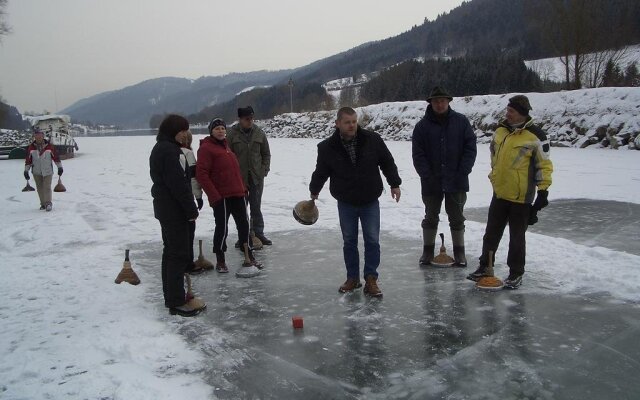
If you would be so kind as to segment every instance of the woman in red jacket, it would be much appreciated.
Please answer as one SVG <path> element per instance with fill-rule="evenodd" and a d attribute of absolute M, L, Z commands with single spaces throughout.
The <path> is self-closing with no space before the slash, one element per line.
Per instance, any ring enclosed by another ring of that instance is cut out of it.
<path fill-rule="evenodd" d="M 226 124 L 221 118 L 214 118 L 208 126 L 209 137 L 201 140 L 198 152 L 198 161 L 196 165 L 196 177 L 202 188 L 207 195 L 209 203 L 214 212 L 215 226 L 213 242 L 213 250 L 217 258 L 216 270 L 221 273 L 227 273 L 228 269 L 225 261 L 225 253 L 227 249 L 226 241 L 228 233 L 228 222 L 230 214 L 234 218 L 242 248 L 247 244 L 251 263 L 244 263 L 242 269 L 236 276 L 248 277 L 257 275 L 262 267 L 254 258 L 249 239 L 249 222 L 246 209 L 246 197 L 247 192 L 241 174 L 238 160 L 228 145 L 226 138 Z"/>

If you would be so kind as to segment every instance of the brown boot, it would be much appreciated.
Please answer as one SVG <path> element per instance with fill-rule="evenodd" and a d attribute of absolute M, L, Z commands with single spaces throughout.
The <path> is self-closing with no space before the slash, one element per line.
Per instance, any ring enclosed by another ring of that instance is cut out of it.
<path fill-rule="evenodd" d="M 348 278 L 347 279 L 339 288 L 339 292 L 341 293 L 350 292 L 358 288 L 362 287 L 362 285 L 358 278 Z"/>
<path fill-rule="evenodd" d="M 382 293 L 380 289 L 377 284 L 377 277 L 373 276 L 374 275 L 370 275 L 366 277 L 365 278 L 365 282 L 364 293 L 372 297 L 382 297 Z"/>

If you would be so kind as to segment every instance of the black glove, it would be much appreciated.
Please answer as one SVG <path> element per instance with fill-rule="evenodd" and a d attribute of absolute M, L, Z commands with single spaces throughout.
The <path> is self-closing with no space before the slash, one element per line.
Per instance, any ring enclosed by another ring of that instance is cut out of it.
<path fill-rule="evenodd" d="M 31 179 L 30 178 L 29 172 L 25 170 L 24 173 L 24 178 L 27 180 Z"/>
<path fill-rule="evenodd" d="M 59 168 L 58 168 L 57 172 L 58 176 L 61 176 L 63 173 L 63 168 L 61 167 Z"/>
<path fill-rule="evenodd" d="M 201 210 L 203 206 L 203 202 L 202 198 L 197 198 L 196 201 L 198 210 Z"/>
<path fill-rule="evenodd" d="M 533 225 L 538 222 L 537 211 L 532 208 L 530 210 L 528 222 L 528 225 Z"/>
<path fill-rule="evenodd" d="M 538 211 L 546 207 L 549 203 L 547 197 L 548 199 L 548 191 L 544 190 L 538 190 L 536 198 L 532 206 L 532 210 Z"/>

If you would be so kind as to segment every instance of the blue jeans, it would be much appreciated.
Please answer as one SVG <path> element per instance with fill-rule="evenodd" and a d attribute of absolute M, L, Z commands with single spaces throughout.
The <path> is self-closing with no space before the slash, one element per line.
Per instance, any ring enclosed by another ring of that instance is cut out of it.
<path fill-rule="evenodd" d="M 380 221 L 380 212 L 378 199 L 372 202 L 358 207 L 344 202 L 338 201 L 338 210 L 340 223 L 343 239 L 343 251 L 345 263 L 347 271 L 347 278 L 359 279 L 358 225 L 358 221 L 361 222 L 364 240 L 365 260 L 363 273 L 364 277 L 371 275 L 378 278 L 377 270 L 380 262 L 380 247 L 379 243 Z"/>

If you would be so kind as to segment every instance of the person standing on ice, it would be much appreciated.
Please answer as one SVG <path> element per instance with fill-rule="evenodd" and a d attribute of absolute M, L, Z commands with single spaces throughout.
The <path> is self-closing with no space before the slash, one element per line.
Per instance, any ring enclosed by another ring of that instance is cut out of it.
<path fill-rule="evenodd" d="M 272 241 L 264 235 L 264 220 L 261 208 L 261 204 L 264 187 L 264 180 L 270 169 L 271 154 L 267 137 L 261 128 L 254 123 L 254 109 L 250 106 L 237 109 L 238 123 L 230 128 L 227 137 L 229 146 L 237 157 L 245 186 L 248 190 L 248 197 L 250 212 L 250 229 L 264 245 L 271 245 Z M 239 240 L 234 247 L 241 248 L 241 244 Z"/>
<path fill-rule="evenodd" d="M 28 146 L 25 162 L 24 176 L 26 180 L 30 180 L 29 171 L 30 169 L 32 172 L 40 202 L 40 210 L 46 210 L 47 212 L 52 210 L 52 192 L 51 187 L 53 172 L 53 163 L 56 164 L 58 177 L 63 174 L 63 169 L 61 161 L 57 155 L 54 146 L 49 143 L 44 137 L 44 133 L 39 128 L 35 128 L 33 137 L 34 141 Z"/>
<path fill-rule="evenodd" d="M 180 148 L 189 130 L 189 122 L 183 117 L 171 113 L 161 122 L 156 139 L 156 143 L 151 152 L 149 160 L 151 179 L 153 183 L 151 190 L 155 218 L 160 221 L 163 246 L 161 272 L 165 305 L 172 315 L 176 314 L 187 317 L 194 316 L 207 307 L 200 298 L 187 298 L 184 288 L 184 276 L 193 260 L 191 254 L 193 250 L 189 239 L 190 225 L 199 217 L 190 182 L 186 158 Z"/>
<path fill-rule="evenodd" d="M 193 134 L 188 130 L 181 143 L 181 150 L 185 156 L 188 169 L 188 174 L 190 178 L 191 188 L 199 211 L 203 208 L 202 190 L 196 178 L 196 159 L 191 146 L 193 139 Z M 195 237 L 196 221 L 190 221 L 190 234 L 191 250 L 190 254 L 191 262 L 187 272 L 194 273 L 203 272 L 202 268 L 198 270 L 195 270 L 193 247 Z"/>
<path fill-rule="evenodd" d="M 529 112 L 532 108 L 527 97 L 521 94 L 510 98 L 506 110 L 506 116 L 493 135 L 490 146 L 491 162 L 491 171 L 489 176 L 493 189 L 493 196 L 489 208 L 487 225 L 483 239 L 482 253 L 477 270 L 466 277 L 474 282 L 485 276 L 488 265 L 489 252 L 493 252 L 493 259 L 505 228 L 508 223 L 510 237 L 507 261 L 510 273 L 504 282 L 505 288 L 516 289 L 521 285 L 525 267 L 526 244 L 525 235 L 528 226 L 537 222 L 537 212 L 548 205 L 548 189 L 552 182 L 553 166 L 549 156 L 550 145 L 545 132 L 541 128 L 534 124 Z"/>
<path fill-rule="evenodd" d="M 380 229 L 380 209 L 378 199 L 383 191 L 383 184 L 380 174 L 381 169 L 391 189 L 391 197 L 399 202 L 401 194 L 401 180 L 393 156 L 380 136 L 374 132 L 363 129 L 358 125 L 356 110 L 344 106 L 337 113 L 336 128 L 333 135 L 319 143 L 316 167 L 313 173 L 309 187 L 311 198 L 316 200 L 326 181 L 330 178 L 330 193 L 337 200 L 339 218 L 343 239 L 343 253 L 348 279 L 338 288 L 341 293 L 350 292 L 362 286 L 360 280 L 358 241 L 358 222 L 362 225 L 365 252 L 363 273 L 365 281 L 364 294 L 375 297 L 382 297 L 382 292 L 377 284 L 380 259 L 379 233 Z"/>
<path fill-rule="evenodd" d="M 412 154 L 414 166 L 421 180 L 422 199 L 425 206 L 425 216 L 422 221 L 423 237 L 423 253 L 419 261 L 420 265 L 429 265 L 434 258 L 435 241 L 438 230 L 439 216 L 443 199 L 450 226 L 455 264 L 462 267 L 466 267 L 464 235 L 465 229 L 464 207 L 469 189 L 469 176 L 474 165 L 477 152 L 475 135 L 467 118 L 463 115 L 452 110 L 449 104 L 453 99 L 442 87 L 434 87 L 427 99 L 428 105 L 425 115 L 418 123 L 414 129 L 412 137 Z"/>
<path fill-rule="evenodd" d="M 198 181 L 207 195 L 210 205 L 213 209 L 215 224 L 213 243 L 213 251 L 216 255 L 216 270 L 220 273 L 227 273 L 228 269 L 225 259 L 225 253 L 227 249 L 228 221 L 230 216 L 233 216 L 238 232 L 238 238 L 242 249 L 246 244 L 250 262 L 244 264 L 238 276 L 248 277 L 257 275 L 262 268 L 262 264 L 255 260 L 249 238 L 249 223 L 247 212 L 246 195 L 247 191 L 242 178 L 240 165 L 236 156 L 232 151 L 226 138 L 226 125 L 223 119 L 215 118 L 209 123 L 208 130 L 210 136 L 200 141 L 200 146 L 198 150 L 198 162 L 196 166 L 196 176 Z"/>

